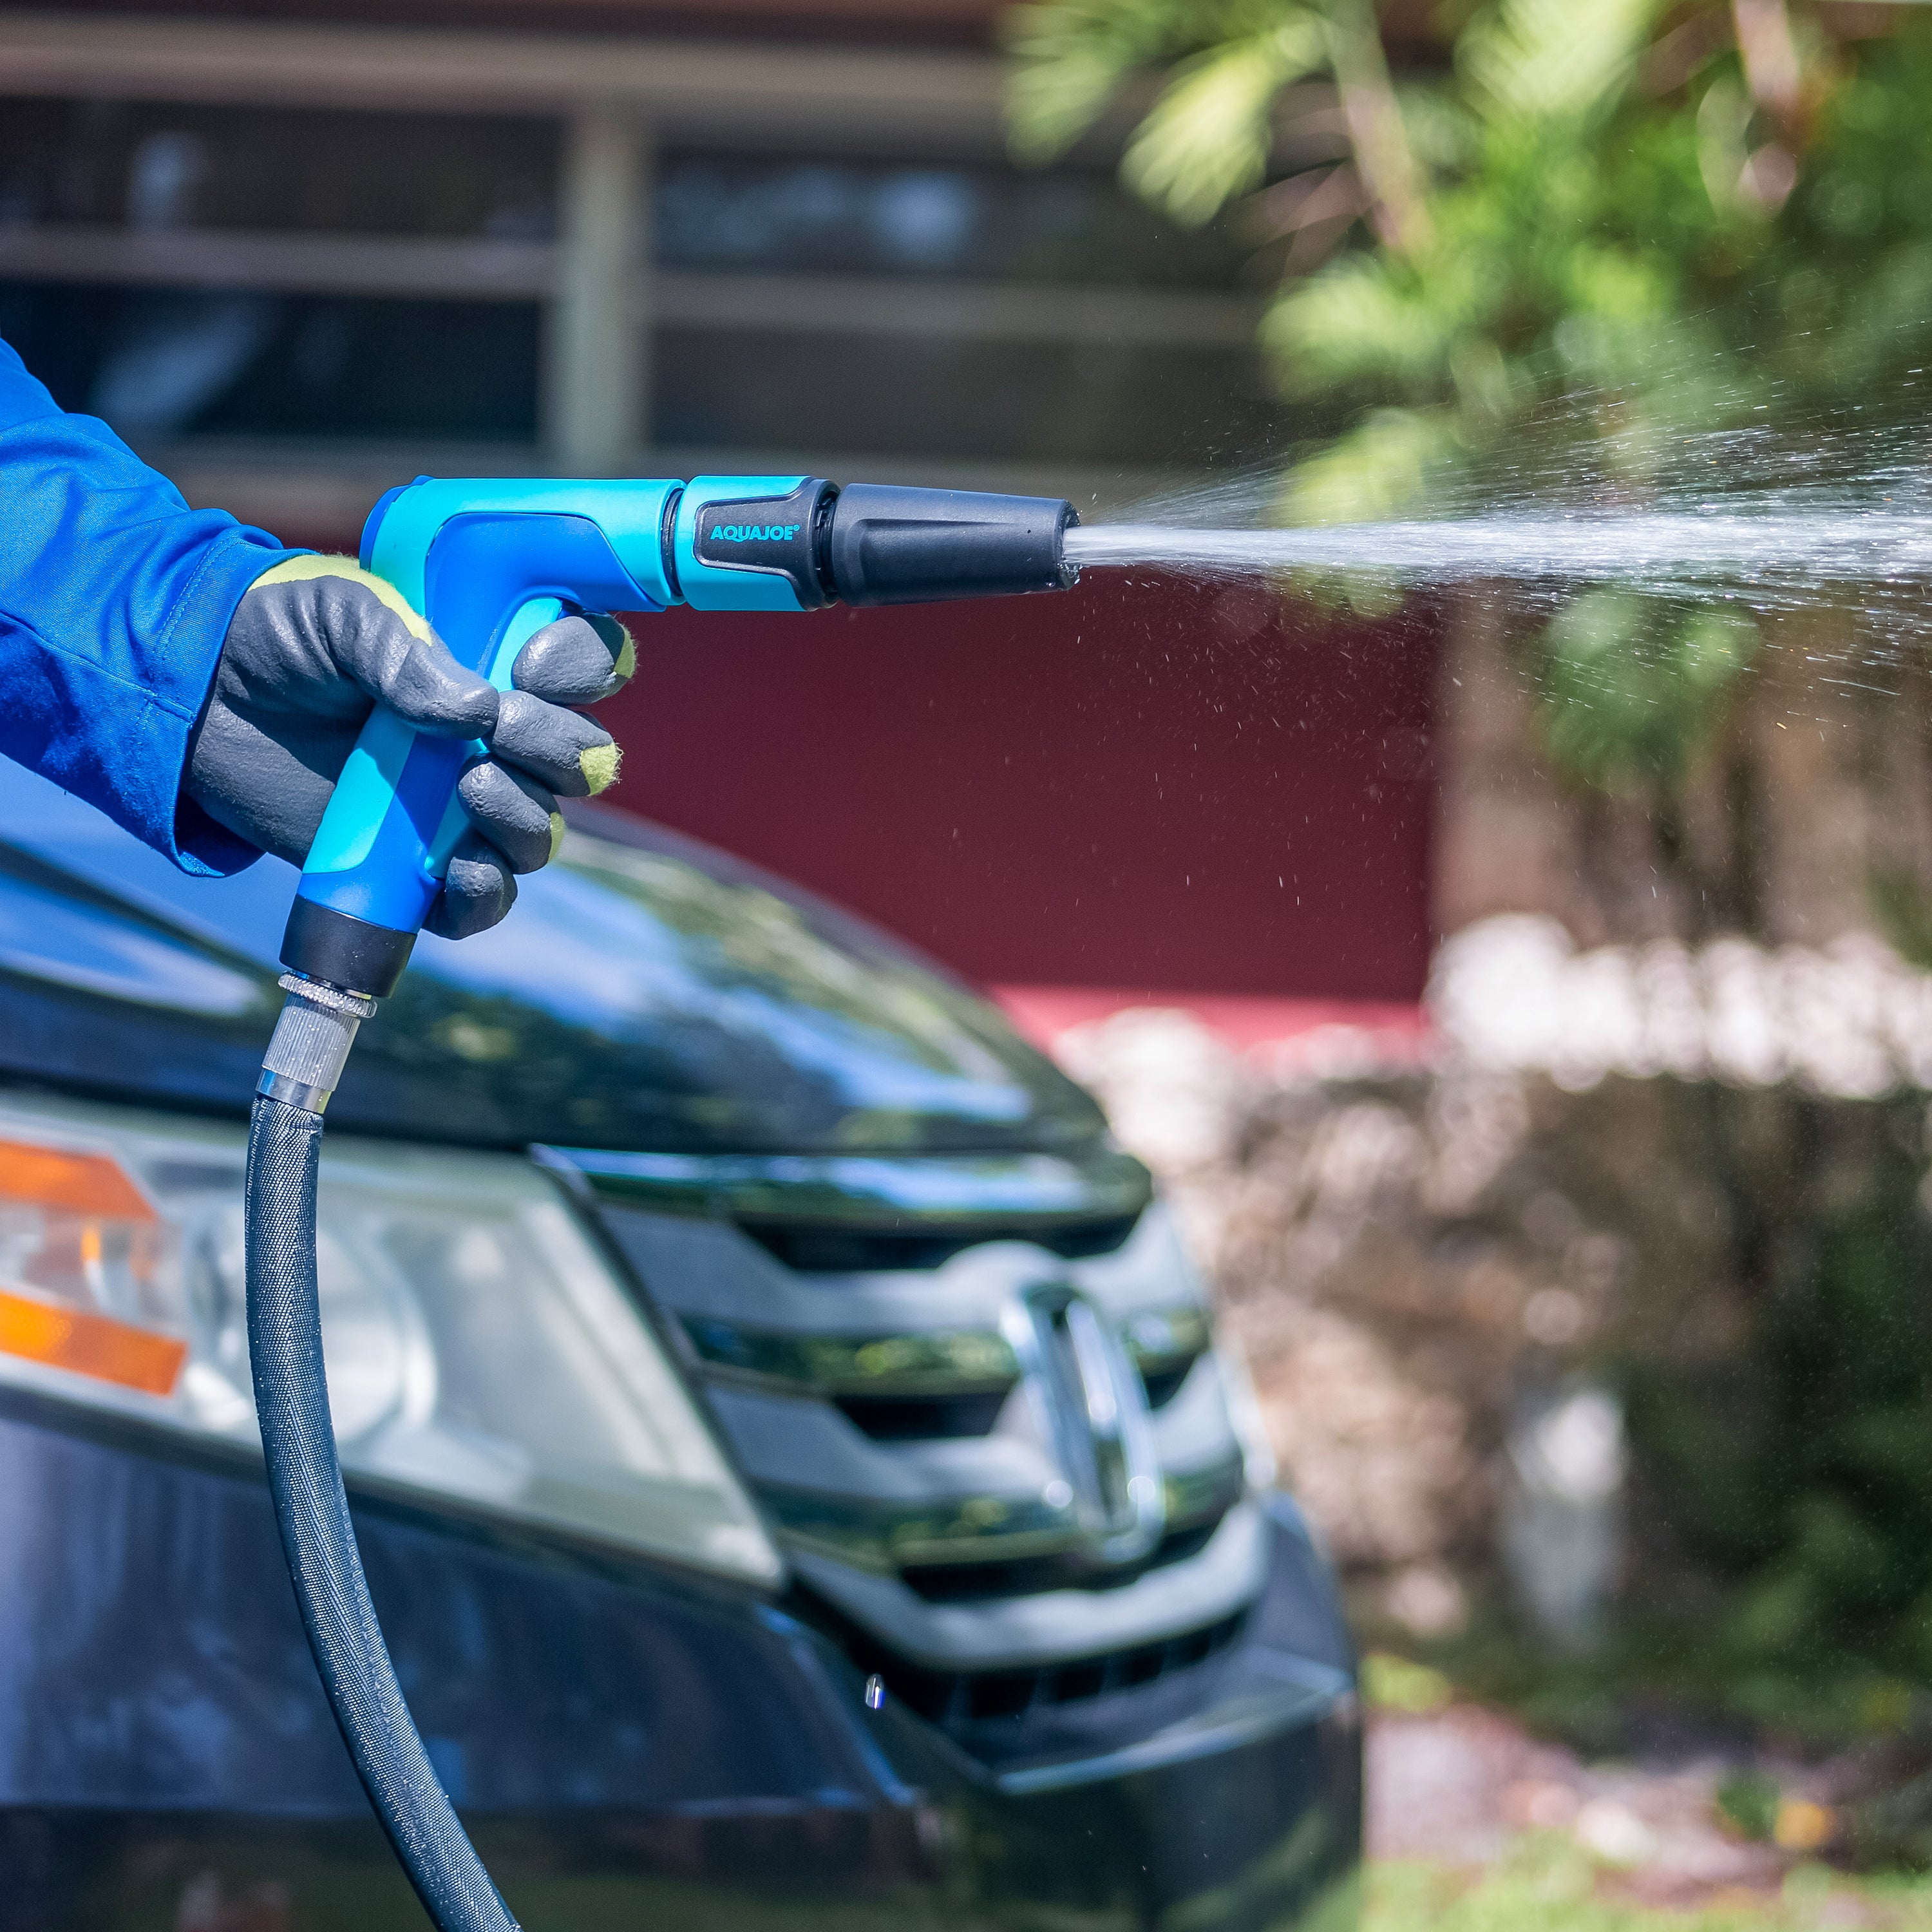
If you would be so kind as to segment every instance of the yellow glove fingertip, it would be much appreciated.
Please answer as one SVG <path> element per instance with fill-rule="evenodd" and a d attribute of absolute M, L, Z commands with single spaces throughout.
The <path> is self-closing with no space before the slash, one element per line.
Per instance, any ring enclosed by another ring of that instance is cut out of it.
<path fill-rule="evenodd" d="M 608 788 L 617 778 L 621 759 L 620 749 L 614 740 L 584 749 L 579 755 L 580 768 L 585 779 L 589 795 L 594 796 Z"/>

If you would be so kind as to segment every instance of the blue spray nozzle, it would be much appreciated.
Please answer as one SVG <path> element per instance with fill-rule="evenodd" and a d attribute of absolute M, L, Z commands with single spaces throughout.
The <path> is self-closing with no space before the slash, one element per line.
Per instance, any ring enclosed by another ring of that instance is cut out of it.
<path fill-rule="evenodd" d="M 1064 500 L 893 486 L 838 486 L 820 478 L 758 476 L 672 480 L 444 479 L 423 477 L 383 494 L 362 535 L 362 566 L 391 582 L 460 662 L 507 689 L 515 654 L 536 626 L 567 607 L 638 612 L 682 602 L 704 610 L 799 612 L 840 602 L 857 605 L 902 604 L 1065 588 L 1073 579 L 1064 556 L 1065 532 L 1078 518 Z M 282 948 L 283 962 L 298 973 L 378 998 L 392 991 L 437 892 L 460 818 L 454 787 L 465 760 L 482 748 L 466 741 L 422 737 L 381 711 L 372 714 L 340 778 L 306 862 Z"/>

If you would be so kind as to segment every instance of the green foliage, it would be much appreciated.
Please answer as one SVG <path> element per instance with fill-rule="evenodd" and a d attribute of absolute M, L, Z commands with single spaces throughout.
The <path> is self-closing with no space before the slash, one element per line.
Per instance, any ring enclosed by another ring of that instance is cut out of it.
<path fill-rule="evenodd" d="M 1932 898 L 1916 876 L 1903 868 L 1880 866 L 1869 868 L 1866 894 L 1880 932 L 1904 961 L 1924 971 L 1932 971 Z"/>
<path fill-rule="evenodd" d="M 1454 1688 L 1448 1676 L 1425 1664 L 1384 1650 L 1370 1652 L 1362 1658 L 1360 1670 L 1361 1694 L 1369 1709 L 1397 1712 L 1410 1715 L 1428 1715 L 1446 1708 L 1454 1698 Z"/>
<path fill-rule="evenodd" d="M 1673 605 L 1672 602 L 1606 586 L 1585 592 L 1560 610 L 1546 629 L 1546 676 L 1544 719 L 1546 739 L 1552 754 L 1566 769 L 1605 790 L 1675 782 L 1688 767 L 1727 687 L 1756 648 L 1756 630 L 1748 618 L 1730 609 Z"/>
<path fill-rule="evenodd" d="M 1854 1698 L 1853 1720 L 1891 1712 L 1888 1689 L 1932 1674 L 1932 1234 L 1912 1196 L 1918 1169 L 1901 1156 L 1864 1204 L 1822 1229 L 1803 1274 L 1768 1295 L 1750 1340 L 1720 1376 L 1680 1376 L 1664 1364 L 1639 1364 L 1628 1378 L 1633 1436 L 1675 1534 L 1728 1583 L 1724 1611 L 1707 1630 L 1708 1658 L 1733 1708 L 1768 1724 L 1790 1722 L 1793 1686 L 1831 1678 Z"/>
<path fill-rule="evenodd" d="M 1727 1822 L 1742 1836 L 1757 1841 L 1769 1840 L 1776 1827 L 1782 1792 L 1776 1780 L 1762 1771 L 1746 1768 L 1732 1771 L 1719 1782 L 1715 1795 L 1718 1808 Z"/>
<path fill-rule="evenodd" d="M 1502 0 L 1473 18 L 1457 47 L 1459 64 L 1484 122 L 1507 138 L 1556 134 L 1571 146 L 1613 106 L 1628 82 L 1654 14 L 1662 10 L 1657 0 Z"/>
<path fill-rule="evenodd" d="M 1145 198 L 1192 226 L 1209 220 L 1228 200 L 1261 184 L 1273 136 L 1272 105 L 1282 87 L 1324 66 L 1328 46 L 1321 20 L 1304 9 L 1276 24 L 1182 62 L 1128 146 L 1123 164 L 1123 178 Z"/>
<path fill-rule="evenodd" d="M 1325 78 L 1344 104 L 1368 223 L 1340 254 L 1283 282 L 1263 337 L 1286 391 L 1357 404 L 1352 428 L 1287 464 L 1280 514 L 1293 523 L 1424 514 L 1554 495 L 1609 506 L 1724 478 L 1721 460 L 1687 477 L 1685 446 L 1855 400 L 1872 420 L 1919 387 L 1932 321 L 1932 146 L 1923 136 L 1932 86 L 1932 9 L 1865 10 L 1866 43 L 1833 40 L 1844 20 L 1775 8 L 1766 17 L 1798 72 L 1794 90 L 1741 58 L 1725 0 L 1482 0 L 1455 32 L 1445 76 L 1390 88 L 1372 11 L 1349 0 L 1042 0 L 1017 9 L 1014 120 L 1022 151 L 1039 156 L 1066 144 L 1136 74 L 1162 76 L 1165 86 L 1126 150 L 1128 184 L 1183 220 L 1200 222 L 1267 179 L 1285 86 Z M 1598 784 L 1682 778 L 1753 649 L 1740 618 L 1708 626 L 1667 604 L 1612 604 L 1593 592 L 1546 632 L 1550 746 L 1578 779 Z"/>
<path fill-rule="evenodd" d="M 1478 14 L 1459 39 L 1454 92 L 1474 130 L 1468 163 L 1435 187 L 1430 245 L 1415 251 L 1363 250 L 1284 290 L 1268 323 L 1268 342 L 1292 389 L 1353 389 L 1372 406 L 1445 412 L 1451 432 L 1443 440 L 1467 491 L 1504 498 L 1552 476 L 1632 497 L 1652 489 L 1689 416 L 1702 428 L 1748 415 L 1756 395 L 1715 356 L 1702 263 L 1739 218 L 1712 203 L 1700 175 L 1694 116 L 1629 106 L 1630 82 L 1654 10 L 1651 0 L 1501 0 Z M 1388 436 L 1366 423 L 1323 456 L 1326 472 L 1351 465 L 1374 477 L 1385 466 Z M 1442 502 L 1416 494 L 1406 507 L 1429 512 Z M 1305 496 L 1290 496 L 1298 514 L 1309 512 Z"/>
<path fill-rule="evenodd" d="M 1064 150 L 1099 117 L 1124 82 L 1138 71 L 1202 50 L 1246 40 L 1281 22 L 1284 8 L 1267 0 L 1214 0 L 1196 5 L 1185 0 L 1046 0 L 1008 15 L 1005 34 L 1014 62 L 1006 100 L 1014 149 L 1024 159 L 1044 160 Z"/>
<path fill-rule="evenodd" d="M 1122 167 L 1127 184 L 1181 222 L 1197 226 L 1264 178 L 1274 142 L 1275 98 L 1286 86 L 1314 75 L 1330 76 L 1356 98 L 1356 164 L 1370 187 L 1400 214 L 1416 191 L 1395 117 L 1374 112 L 1376 99 L 1394 100 L 1370 0 L 1038 0 L 1007 16 L 1007 37 L 1015 58 L 1007 102 L 1014 149 L 1022 158 L 1041 160 L 1059 153 L 1096 122 L 1125 82 L 1146 70 L 1166 69 L 1164 86 L 1129 145 Z"/>

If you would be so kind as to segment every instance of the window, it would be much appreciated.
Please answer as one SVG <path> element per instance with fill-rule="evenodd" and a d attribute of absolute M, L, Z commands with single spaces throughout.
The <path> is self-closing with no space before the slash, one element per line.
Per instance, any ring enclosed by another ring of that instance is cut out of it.
<path fill-rule="evenodd" d="M 660 265 L 679 268 L 860 274 L 1125 287 L 1229 287 L 1238 281 L 1243 255 L 1220 230 L 1188 232 L 1164 222 L 1121 193 L 1111 172 L 1088 168 L 1027 172 L 995 163 L 944 163 L 924 160 L 750 155 L 722 152 L 670 151 L 660 159 L 655 198 L 656 252 Z"/>
<path fill-rule="evenodd" d="M 0 117 L 0 228 L 48 223 L 123 225 L 140 233 L 184 230 L 545 239 L 554 238 L 558 140 L 555 121 L 537 117 L 481 118 L 255 108 L 193 108 L 166 104 L 9 100 Z"/>
<path fill-rule="evenodd" d="M 538 314 L 534 304 L 400 302 L 268 293 L 40 284 L 0 287 L 0 331 L 64 406 L 98 415 L 135 440 L 191 434 L 529 442 L 537 435 Z"/>
<path fill-rule="evenodd" d="M 572 298 L 559 225 L 570 142 L 555 116 L 496 116 L 25 100 L 0 116 L 0 327 L 66 406 L 98 412 L 135 438 L 520 443 L 539 441 L 558 367 L 545 349 L 575 338 L 544 312 Z M 653 258 L 640 288 L 636 367 L 650 368 L 644 423 L 616 439 L 716 463 L 745 455 L 812 464 L 841 455 L 1180 470 L 1278 446 L 1281 422 L 1252 345 L 1258 298 L 1242 287 L 1243 251 L 1226 232 L 1179 230 L 1123 194 L 1109 170 L 1088 165 L 1029 172 L 994 158 L 876 152 L 760 152 L 682 138 L 640 162 L 634 220 Z M 578 379 L 593 398 L 624 386 L 622 364 Z"/>

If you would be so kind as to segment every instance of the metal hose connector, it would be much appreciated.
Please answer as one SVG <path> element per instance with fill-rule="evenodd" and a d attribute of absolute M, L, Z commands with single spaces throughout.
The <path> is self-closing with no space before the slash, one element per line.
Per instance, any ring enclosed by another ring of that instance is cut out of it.
<path fill-rule="evenodd" d="M 278 983 L 289 995 L 274 1030 L 256 1089 L 259 1095 L 318 1115 L 322 1114 L 339 1080 L 362 1022 L 373 1016 L 376 1009 L 374 999 L 291 972 L 281 976 Z"/>

